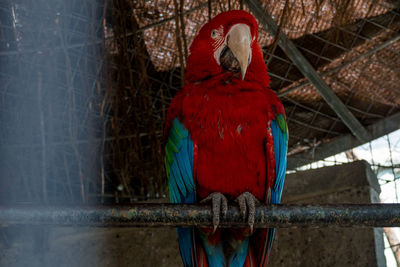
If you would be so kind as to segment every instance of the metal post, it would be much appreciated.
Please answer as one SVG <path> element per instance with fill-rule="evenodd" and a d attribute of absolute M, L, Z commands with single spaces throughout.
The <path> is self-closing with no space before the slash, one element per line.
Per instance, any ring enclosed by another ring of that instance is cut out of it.
<path fill-rule="evenodd" d="M 157 204 L 137 204 L 129 206 L 46 206 L 37 207 L 29 206 L 0 206 L 0 225 L 4 226 L 11 225 L 38 225 L 71 226 L 114 227 L 161 227 L 165 226 L 184 227 L 211 227 L 212 213 L 210 206 L 198 205 Z M 340 204 L 338 205 L 267 205 L 257 207 L 254 227 L 260 228 L 273 227 L 293 227 L 297 226 L 306 227 L 336 226 L 347 227 L 400 227 L 400 204 Z M 236 206 L 230 206 L 226 218 L 222 219 L 220 227 L 247 227 Z"/>

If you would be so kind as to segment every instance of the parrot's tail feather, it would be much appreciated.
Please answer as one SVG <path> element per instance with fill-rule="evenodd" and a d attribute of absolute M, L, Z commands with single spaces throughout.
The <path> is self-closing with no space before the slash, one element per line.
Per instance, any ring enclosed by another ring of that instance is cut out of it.
<path fill-rule="evenodd" d="M 201 245 L 197 245 L 199 246 L 196 246 L 197 264 L 195 267 L 209 267 L 207 259 L 207 256 L 202 246 Z"/>
<path fill-rule="evenodd" d="M 254 255 L 255 262 L 258 263 L 254 267 L 266 267 L 268 263 L 270 253 L 275 233 L 275 228 L 267 228 L 265 229 L 257 229 L 253 234 L 251 237 L 250 246 L 252 255 Z M 247 266 L 251 266 L 249 265 L 244 265 Z"/>
<path fill-rule="evenodd" d="M 243 267 L 259 267 L 257 266 L 257 262 L 252 246 L 249 246 L 246 259 L 245 260 Z"/>
<path fill-rule="evenodd" d="M 268 262 L 270 253 L 274 239 L 276 229 L 274 228 L 270 228 L 265 230 L 266 237 L 266 241 L 264 247 L 263 255 L 259 266 L 262 267 L 266 267 Z"/>

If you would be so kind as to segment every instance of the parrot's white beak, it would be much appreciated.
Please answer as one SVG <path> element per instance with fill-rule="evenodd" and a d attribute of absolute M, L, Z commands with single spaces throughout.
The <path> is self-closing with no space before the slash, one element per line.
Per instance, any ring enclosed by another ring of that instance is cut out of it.
<path fill-rule="evenodd" d="M 252 39 L 250 29 L 248 25 L 242 24 L 234 24 L 229 31 L 226 38 L 227 45 L 232 52 L 235 57 L 238 61 L 241 69 L 242 80 L 244 80 L 246 72 L 251 60 L 251 47 L 250 47 Z"/>

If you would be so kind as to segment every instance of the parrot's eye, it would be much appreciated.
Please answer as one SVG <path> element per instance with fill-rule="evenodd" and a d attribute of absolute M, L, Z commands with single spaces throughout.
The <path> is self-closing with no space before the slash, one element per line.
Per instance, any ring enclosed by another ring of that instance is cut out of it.
<path fill-rule="evenodd" d="M 211 32 L 211 38 L 213 38 L 213 39 L 217 37 L 217 30 L 213 29 Z"/>

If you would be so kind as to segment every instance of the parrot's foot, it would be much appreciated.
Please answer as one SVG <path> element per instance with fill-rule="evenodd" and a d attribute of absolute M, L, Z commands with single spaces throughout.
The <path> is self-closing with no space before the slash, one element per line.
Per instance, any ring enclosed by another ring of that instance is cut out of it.
<path fill-rule="evenodd" d="M 213 221 L 213 226 L 214 228 L 213 233 L 215 232 L 219 224 L 220 220 L 220 216 L 222 213 L 222 217 L 225 217 L 227 213 L 228 207 L 227 202 L 227 198 L 222 194 L 218 192 L 213 192 L 215 193 L 212 193 L 204 199 L 199 202 L 202 203 L 212 203 Z"/>
<path fill-rule="evenodd" d="M 251 234 L 253 231 L 253 227 L 255 219 L 255 210 L 256 204 L 260 202 L 249 192 L 245 192 L 240 195 L 240 196 L 236 198 L 236 202 L 238 202 L 240 210 L 240 212 L 244 220 L 246 219 L 246 210 L 248 213 L 248 223 L 250 228 Z"/>

